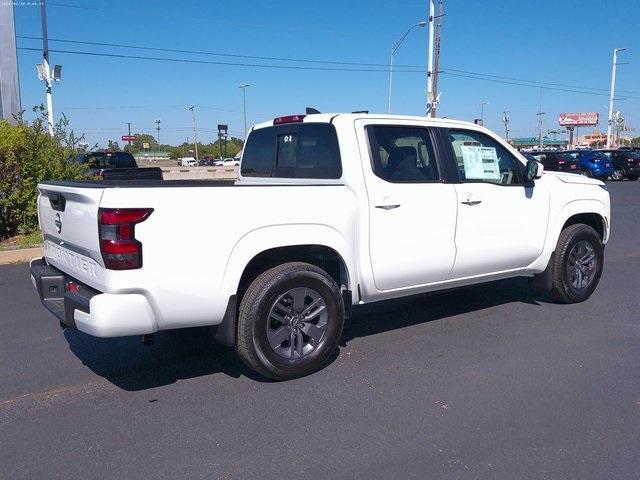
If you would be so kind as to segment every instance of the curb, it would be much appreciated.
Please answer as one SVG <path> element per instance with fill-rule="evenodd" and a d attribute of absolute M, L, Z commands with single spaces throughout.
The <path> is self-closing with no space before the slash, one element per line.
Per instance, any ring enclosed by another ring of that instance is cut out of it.
<path fill-rule="evenodd" d="M 39 257 L 43 256 L 43 247 L 36 247 L 34 248 L 20 249 L 14 250 L 0 251 L 0 265 L 10 264 L 17 263 L 24 263 L 29 262 L 32 258 Z"/>

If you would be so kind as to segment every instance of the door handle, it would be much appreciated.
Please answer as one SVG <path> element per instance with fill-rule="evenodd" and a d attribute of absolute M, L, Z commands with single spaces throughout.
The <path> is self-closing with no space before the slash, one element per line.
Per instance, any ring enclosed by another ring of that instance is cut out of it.
<path fill-rule="evenodd" d="M 386 210 L 390 210 L 395 209 L 401 206 L 400 204 L 388 204 L 384 205 L 376 205 L 375 208 Z"/>
<path fill-rule="evenodd" d="M 461 203 L 466 205 L 473 206 L 481 203 L 483 201 L 479 200 L 477 200 L 471 201 L 473 200 L 468 200 L 466 201 L 462 201 Z"/>

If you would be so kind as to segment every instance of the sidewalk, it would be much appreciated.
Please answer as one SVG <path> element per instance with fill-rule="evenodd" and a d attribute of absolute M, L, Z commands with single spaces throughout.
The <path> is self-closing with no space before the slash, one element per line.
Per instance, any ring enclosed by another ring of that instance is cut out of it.
<path fill-rule="evenodd" d="M 0 265 L 15 263 L 25 263 L 29 261 L 33 258 L 43 256 L 43 247 L 34 247 L 36 248 L 21 249 L 2 251 L 0 251 Z"/>

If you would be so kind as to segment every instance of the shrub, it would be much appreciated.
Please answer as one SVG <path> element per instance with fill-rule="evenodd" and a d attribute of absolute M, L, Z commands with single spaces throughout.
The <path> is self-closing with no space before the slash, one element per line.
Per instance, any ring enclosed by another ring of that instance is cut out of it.
<path fill-rule="evenodd" d="M 65 116 L 56 124 L 53 138 L 48 134 L 43 107 L 37 107 L 33 110 L 40 115 L 31 123 L 20 118 L 15 126 L 4 120 L 0 120 L 0 239 L 19 233 L 27 233 L 37 228 L 37 185 L 40 181 L 55 179 L 78 179 L 85 178 L 86 166 L 69 161 L 82 137 L 76 137 L 73 131 L 68 132 L 68 121 Z"/>

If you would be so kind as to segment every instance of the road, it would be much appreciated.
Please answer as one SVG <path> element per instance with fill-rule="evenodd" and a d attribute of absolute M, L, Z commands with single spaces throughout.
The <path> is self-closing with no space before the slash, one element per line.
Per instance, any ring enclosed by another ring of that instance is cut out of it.
<path fill-rule="evenodd" d="M 606 251 L 605 272 L 597 292 L 585 304 L 557 305 L 530 291 L 524 278 L 359 307 L 346 328 L 339 352 L 327 368 L 309 377 L 285 383 L 268 382 L 245 369 L 230 350 L 212 343 L 204 329 L 159 334 L 155 346 L 144 347 L 138 338 L 96 339 L 72 330 L 63 332 L 39 303 L 29 281 L 26 265 L 0 266 L 0 479 L 143 479 L 214 478 L 487 479 L 640 479 L 640 320 L 638 315 L 640 274 L 640 182 L 609 183 L 613 204 L 613 235 Z"/>

